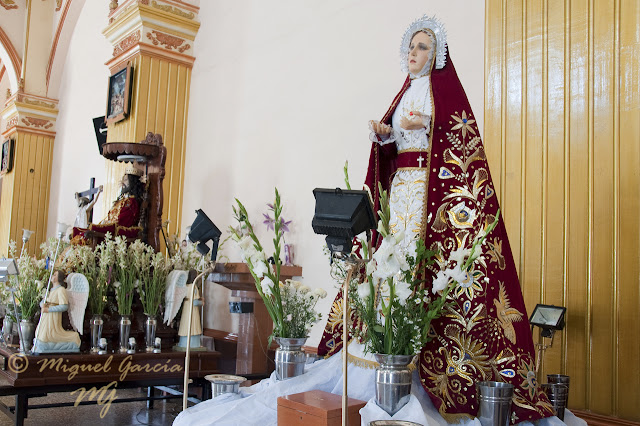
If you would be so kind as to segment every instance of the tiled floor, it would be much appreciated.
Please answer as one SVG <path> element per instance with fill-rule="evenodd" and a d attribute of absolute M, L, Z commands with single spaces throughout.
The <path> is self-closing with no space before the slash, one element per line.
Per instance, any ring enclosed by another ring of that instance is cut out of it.
<path fill-rule="evenodd" d="M 49 408 L 29 410 L 27 419 L 25 419 L 25 426 L 34 425 L 42 426 L 51 425 L 76 426 L 95 425 L 115 425 L 119 426 L 130 425 L 170 425 L 182 409 L 182 398 L 165 401 L 156 401 L 153 409 L 148 410 L 144 401 L 136 402 L 114 403 L 109 406 L 103 405 L 81 405 L 77 407 L 72 406 L 56 408 Z M 42 397 L 29 399 L 29 404 L 45 404 L 63 402 L 74 402 L 78 394 L 71 395 L 67 393 L 55 393 Z M 146 389 L 119 389 L 116 395 L 118 399 L 140 397 L 146 396 Z M 9 426 L 14 424 L 6 415 L 0 412 L 0 426 Z M 15 405 L 15 396 L 0 397 L 0 401 L 6 405 Z M 102 410 L 105 417 L 100 417 Z"/>

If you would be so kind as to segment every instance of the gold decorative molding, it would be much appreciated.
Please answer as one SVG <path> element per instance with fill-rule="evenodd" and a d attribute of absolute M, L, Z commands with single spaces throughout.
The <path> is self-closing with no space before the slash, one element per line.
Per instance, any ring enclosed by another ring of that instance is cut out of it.
<path fill-rule="evenodd" d="M 56 0 L 56 7 L 55 11 L 59 11 L 61 8 L 62 4 L 62 0 Z"/>
<path fill-rule="evenodd" d="M 168 5 L 164 5 L 160 4 L 153 0 L 152 5 L 153 7 L 176 15 L 182 17 L 189 19 L 194 19 L 195 15 L 193 12 L 185 12 L 179 8 Z M 146 1 L 148 5 L 148 0 L 146 0 Z"/>
<path fill-rule="evenodd" d="M 8 10 L 13 9 L 17 9 L 18 7 L 14 0 L 0 0 L 0 6 L 1 6 Z"/>
<path fill-rule="evenodd" d="M 51 121 L 43 119 L 28 116 L 21 119 L 22 123 L 29 127 L 33 127 L 47 129 L 53 127 L 53 123 L 51 123 Z"/>
<path fill-rule="evenodd" d="M 9 128 L 16 127 L 18 124 L 18 116 L 15 116 L 8 120 L 5 129 L 5 131 L 11 129 Z"/>
<path fill-rule="evenodd" d="M 183 39 L 154 30 L 150 32 L 147 32 L 146 36 L 151 40 L 154 45 L 161 45 L 170 50 L 175 49 L 181 53 L 183 53 L 191 47 L 189 43 L 182 45 L 186 42 Z"/>
<path fill-rule="evenodd" d="M 56 103 L 49 103 L 36 99 L 32 99 L 21 93 L 18 93 L 16 100 L 17 102 L 21 102 L 32 105 L 53 109 L 56 107 Z"/>
<path fill-rule="evenodd" d="M 141 33 L 139 30 L 129 35 L 114 47 L 113 54 L 114 57 L 126 51 L 139 42 L 141 38 Z"/>
<path fill-rule="evenodd" d="M 138 3 L 140 4 L 147 5 L 148 7 L 149 3 L 149 0 L 138 0 Z"/>

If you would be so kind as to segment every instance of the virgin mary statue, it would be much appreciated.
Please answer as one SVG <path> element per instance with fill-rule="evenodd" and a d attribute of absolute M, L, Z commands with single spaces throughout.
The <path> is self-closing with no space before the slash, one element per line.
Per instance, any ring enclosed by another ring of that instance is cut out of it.
<path fill-rule="evenodd" d="M 437 249 L 440 254 L 435 266 L 468 256 L 473 238 L 496 220 L 499 208 L 478 127 L 447 50 L 445 29 L 437 19 L 424 16 L 410 25 L 402 40 L 401 59 L 409 75 L 382 120 L 370 122 L 372 144 L 366 184 L 371 189 L 377 211 L 380 202 L 377 183 L 390 192 L 391 228 L 394 233 L 404 232 L 403 242 L 408 246 L 414 239 L 422 238 L 428 248 Z M 551 405 L 535 379 L 534 349 L 525 307 L 503 221 L 499 218 L 496 228 L 488 235 L 482 261 L 456 276 L 460 286 L 449 295 L 450 306 L 442 316 L 432 323 L 432 339 L 420 352 L 409 403 L 393 416 L 393 420 L 409 420 L 419 424 L 444 425 L 449 423 L 479 425 L 476 383 L 487 380 L 508 382 L 514 385 L 511 423 L 550 425 L 565 424 L 555 416 Z M 325 358 L 309 365 L 303 375 L 279 382 L 273 376 L 236 394 L 227 394 L 199 404 L 180 414 L 173 425 L 277 424 L 277 397 L 312 390 L 342 394 L 343 372 L 341 367 L 342 331 L 340 300 L 335 301 L 317 352 Z M 349 341 L 348 396 L 369 402 L 360 412 L 364 424 L 371 420 L 389 418 L 375 403 L 375 362 L 356 339 Z M 447 278 L 440 275 L 437 268 L 427 272 L 427 284 L 436 288 Z M 578 425 L 587 423 L 566 412 L 565 423 Z"/>
<path fill-rule="evenodd" d="M 427 247 L 440 252 L 440 263 L 468 253 L 474 237 L 496 219 L 499 207 L 477 124 L 448 52 L 445 29 L 439 21 L 425 16 L 412 24 L 404 35 L 401 47 L 401 62 L 409 75 L 381 121 L 370 121 L 372 145 L 366 182 L 373 194 L 376 211 L 380 203 L 378 184 L 390 191 L 391 227 L 393 233 L 404 231 L 404 241 L 407 245 L 412 239 L 423 238 Z M 419 362 L 420 382 L 442 416 L 449 422 L 476 416 L 478 408 L 475 383 L 485 380 L 507 382 L 515 385 L 512 422 L 533 421 L 553 415 L 553 409 L 535 378 L 534 348 L 526 311 L 503 220 L 499 217 L 497 226 L 488 237 L 483 261 L 466 271 L 458 289 L 449 299 L 452 303 L 444 315 L 432 324 L 432 340 L 421 350 Z M 342 347 L 339 316 L 331 315 L 318 351 L 322 354 L 332 354 Z M 437 269 L 431 269 L 427 282 L 437 281 Z"/>

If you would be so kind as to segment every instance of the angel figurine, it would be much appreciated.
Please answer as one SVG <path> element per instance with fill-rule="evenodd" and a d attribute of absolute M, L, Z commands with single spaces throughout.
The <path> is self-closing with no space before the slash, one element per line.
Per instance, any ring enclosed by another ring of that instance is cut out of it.
<path fill-rule="evenodd" d="M 185 350 L 187 346 L 189 305 L 192 290 L 193 282 L 187 284 L 190 277 L 188 271 L 178 270 L 173 270 L 168 274 L 165 296 L 165 301 L 166 307 L 165 311 L 164 322 L 168 325 L 173 321 L 182 303 L 182 311 L 178 335 L 180 336 L 178 344 L 173 348 L 176 350 Z M 202 326 L 200 320 L 200 308 L 203 304 L 196 285 L 194 296 L 191 323 L 191 335 L 190 346 L 191 350 L 206 350 L 201 345 Z"/>
<path fill-rule="evenodd" d="M 83 332 L 83 321 L 89 293 L 89 283 L 84 275 L 77 273 L 70 273 L 66 279 L 68 290 L 61 285 L 65 280 L 65 274 L 59 270 L 55 270 L 52 277 L 52 286 L 45 301 L 41 302 L 41 317 L 35 333 L 34 353 L 57 353 L 78 352 L 81 344 L 79 334 Z M 62 315 L 63 311 L 68 311 L 71 324 L 76 331 L 65 330 L 62 326 Z"/>

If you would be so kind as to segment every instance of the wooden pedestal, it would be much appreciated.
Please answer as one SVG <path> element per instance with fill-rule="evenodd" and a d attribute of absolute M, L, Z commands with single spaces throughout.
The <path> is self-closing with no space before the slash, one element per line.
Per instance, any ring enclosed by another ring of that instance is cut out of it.
<path fill-rule="evenodd" d="M 278 426 L 290 426 L 294 425 L 315 426 L 337 426 L 341 425 L 342 417 L 342 396 L 318 390 L 312 391 L 294 394 L 278 398 L 277 416 L 278 422 Z M 366 402 L 351 398 L 348 398 L 348 426 L 359 426 L 361 422 L 359 410 L 365 406 Z"/>
<path fill-rule="evenodd" d="M 213 273 L 209 276 L 208 280 L 219 284 L 231 290 L 231 297 L 238 297 L 240 302 L 253 302 L 253 313 L 239 313 L 233 315 L 239 315 L 239 328 L 237 336 L 237 349 L 235 374 L 240 375 L 258 373 L 268 373 L 267 356 L 267 339 L 273 329 L 273 324 L 259 293 L 256 291 L 254 279 L 245 263 L 229 263 L 225 264 L 217 264 Z M 298 266 L 281 266 L 281 281 L 302 275 L 302 268 Z M 216 338 L 216 330 L 205 329 L 203 334 Z"/>

